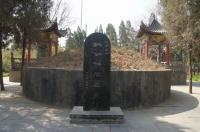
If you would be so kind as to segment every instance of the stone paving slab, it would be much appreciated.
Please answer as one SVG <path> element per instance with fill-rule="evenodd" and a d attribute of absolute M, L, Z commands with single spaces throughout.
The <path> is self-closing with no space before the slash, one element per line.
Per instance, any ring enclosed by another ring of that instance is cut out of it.
<path fill-rule="evenodd" d="M 199 103 L 200 99 L 200 83 L 195 83 L 193 90 L 194 94 L 188 94 L 188 86 L 172 86 L 171 98 L 160 104 L 145 108 L 137 108 L 133 109 L 123 110 L 125 117 L 125 124 L 83 124 L 79 125 L 75 124 L 70 124 L 69 113 L 72 110 L 68 108 L 62 108 L 43 104 L 26 99 L 21 93 L 21 88 L 18 84 L 6 82 L 6 92 L 0 92 L 0 132 L 53 132 L 118 132 L 200 132 L 200 126 L 199 124 L 200 120 L 200 107 Z"/>

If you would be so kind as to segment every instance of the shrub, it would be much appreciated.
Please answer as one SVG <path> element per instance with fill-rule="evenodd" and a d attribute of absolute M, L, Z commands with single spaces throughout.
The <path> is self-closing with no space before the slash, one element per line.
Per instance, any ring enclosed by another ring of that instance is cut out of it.
<path fill-rule="evenodd" d="M 10 50 L 7 49 L 3 50 L 2 54 L 3 52 L 3 57 L 2 55 L 3 59 L 3 72 L 9 72 L 11 65 L 11 59 Z"/>

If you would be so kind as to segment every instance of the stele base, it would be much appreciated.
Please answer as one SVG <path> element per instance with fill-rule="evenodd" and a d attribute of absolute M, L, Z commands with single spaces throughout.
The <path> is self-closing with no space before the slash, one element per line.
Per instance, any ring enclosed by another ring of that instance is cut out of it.
<path fill-rule="evenodd" d="M 110 107 L 110 111 L 84 111 L 82 106 L 74 106 L 72 110 L 69 115 L 70 119 L 70 123 L 81 124 L 119 124 L 124 122 L 124 114 L 121 109 L 120 107 Z"/>

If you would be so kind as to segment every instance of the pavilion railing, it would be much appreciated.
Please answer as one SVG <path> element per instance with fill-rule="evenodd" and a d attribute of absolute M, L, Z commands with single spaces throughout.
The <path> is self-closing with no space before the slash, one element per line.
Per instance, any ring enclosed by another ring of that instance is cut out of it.
<path fill-rule="evenodd" d="M 172 70 L 173 72 L 177 71 L 181 72 L 182 71 L 188 73 L 188 66 L 182 63 L 173 63 L 168 66 L 166 67 Z M 193 75 L 200 74 L 200 64 L 193 63 L 195 64 L 192 65 L 192 69 Z"/>
<path fill-rule="evenodd" d="M 186 71 L 186 66 L 183 64 L 172 64 L 168 67 L 171 67 L 169 68 L 173 70 L 171 71 Z"/>

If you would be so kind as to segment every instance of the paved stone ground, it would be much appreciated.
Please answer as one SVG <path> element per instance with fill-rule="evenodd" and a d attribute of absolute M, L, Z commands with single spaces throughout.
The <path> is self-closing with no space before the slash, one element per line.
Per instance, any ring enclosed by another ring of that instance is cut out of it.
<path fill-rule="evenodd" d="M 0 132 L 21 132 L 25 131 L 36 132 L 44 131 L 51 132 L 56 132 L 60 131 L 67 132 L 200 132 L 200 107 L 199 103 L 200 99 L 200 83 L 195 83 L 193 88 L 194 94 L 188 94 L 188 86 L 172 86 L 172 90 L 171 97 L 163 103 L 147 108 L 140 108 L 134 109 L 124 110 L 126 122 L 123 124 L 119 124 L 111 125 L 113 124 L 89 125 L 86 124 L 82 125 L 69 124 L 69 120 L 68 115 L 71 109 L 55 107 L 46 105 L 26 99 L 21 93 L 21 88 L 19 84 L 13 83 L 8 82 L 8 78 L 5 78 L 6 84 L 6 92 L 0 92 Z"/>

